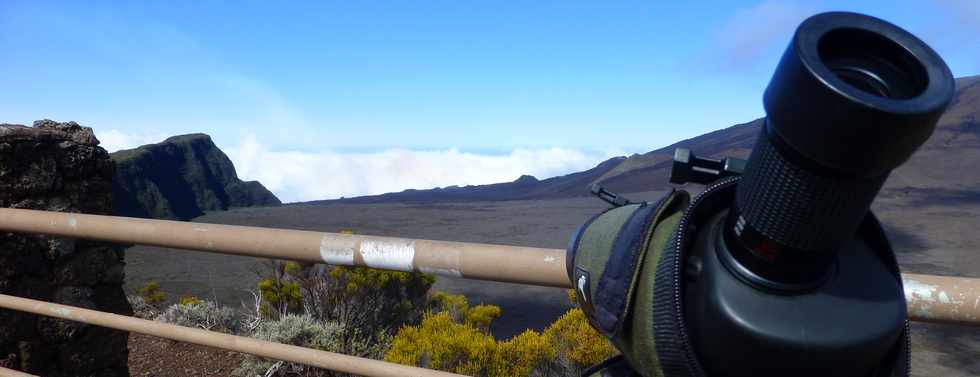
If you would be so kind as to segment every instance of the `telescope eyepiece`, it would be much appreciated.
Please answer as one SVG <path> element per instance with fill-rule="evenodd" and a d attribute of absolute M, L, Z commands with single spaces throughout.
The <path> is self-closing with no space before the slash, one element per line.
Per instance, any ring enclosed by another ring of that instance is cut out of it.
<path fill-rule="evenodd" d="M 735 205 L 730 215 L 726 237 L 736 260 L 753 273 L 751 278 L 776 286 L 810 286 L 826 275 L 837 251 L 852 237 L 891 170 L 903 163 L 927 140 L 954 93 L 955 85 L 950 70 L 935 51 L 907 31 L 880 19 L 855 13 L 833 12 L 811 16 L 798 27 L 763 96 L 767 118 L 737 189 Z"/>
<path fill-rule="evenodd" d="M 864 92 L 880 97 L 896 99 L 910 99 L 922 94 L 928 84 L 928 76 L 922 64 L 907 50 L 893 41 L 881 35 L 862 29 L 848 28 L 830 30 L 820 38 L 817 48 L 819 58 L 832 74 L 845 83 Z"/>
<path fill-rule="evenodd" d="M 844 12 L 832 12 L 815 15 L 804 21 L 799 27 L 784 54 L 764 94 L 764 105 L 772 131 L 796 154 L 813 164 L 837 174 L 868 178 L 885 174 L 907 160 L 916 149 L 927 140 L 954 93 L 955 86 L 951 72 L 936 52 L 912 34 L 890 23 L 870 16 Z"/>

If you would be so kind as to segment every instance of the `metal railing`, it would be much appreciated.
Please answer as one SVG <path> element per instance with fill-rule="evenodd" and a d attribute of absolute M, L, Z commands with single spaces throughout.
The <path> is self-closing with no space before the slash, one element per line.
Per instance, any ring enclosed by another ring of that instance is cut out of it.
<path fill-rule="evenodd" d="M 416 271 L 445 276 L 566 288 L 572 288 L 565 269 L 565 250 L 540 248 L 331 233 L 80 214 L 17 209 L 0 209 L 0 230 L 133 244 L 149 245 L 209 252 L 348 266 L 359 266 L 399 271 Z M 450 373 L 327 352 L 91 310 L 0 294 L 0 307 L 81 322 L 318 367 L 343 372 L 367 376 L 459 376 Z M 980 279 L 916 274 L 902 274 L 910 320 L 980 326 Z M 27 374 L 5 374 L 0 370 L 0 375 L 22 376 Z"/>
<path fill-rule="evenodd" d="M 0 367 L 0 377 L 38 377 L 38 376 L 11 369 Z"/>
<path fill-rule="evenodd" d="M 461 376 L 456 374 L 329 352 L 200 329 L 175 325 L 93 310 L 0 294 L 0 307 L 15 310 L 80 322 L 179 341 L 228 350 L 348 373 L 368 376 L 389 377 L 415 376 L 438 377 Z"/>
<path fill-rule="evenodd" d="M 131 218 L 17 209 L 0 209 L 0 230 L 61 236 L 124 243 L 168 247 L 209 252 L 348 266 L 360 266 L 401 271 L 418 271 L 437 275 L 558 287 L 571 287 L 565 272 L 565 250 L 469 243 L 356 235 L 280 229 Z M 500 263 L 505 256 L 507 263 Z"/>

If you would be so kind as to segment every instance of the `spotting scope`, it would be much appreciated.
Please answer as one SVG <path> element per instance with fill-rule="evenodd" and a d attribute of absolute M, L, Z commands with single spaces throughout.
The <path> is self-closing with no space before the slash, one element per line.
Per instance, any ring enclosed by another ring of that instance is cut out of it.
<path fill-rule="evenodd" d="M 929 137 L 956 90 L 950 70 L 936 52 L 912 34 L 888 22 L 862 14 L 831 11 L 807 18 L 795 31 L 762 97 L 766 115 L 748 160 L 698 157 L 693 150 L 676 150 L 670 181 L 705 185 L 693 199 L 686 191 L 673 190 L 657 202 L 634 203 L 620 198 L 612 208 L 592 218 L 577 231 L 569 247 L 568 274 L 577 290 L 578 302 L 595 328 L 611 339 L 622 355 L 598 366 L 588 373 L 676 377 L 685 376 L 908 376 L 910 368 L 910 333 L 899 267 L 887 236 L 869 207 L 892 170 L 904 163 Z"/>

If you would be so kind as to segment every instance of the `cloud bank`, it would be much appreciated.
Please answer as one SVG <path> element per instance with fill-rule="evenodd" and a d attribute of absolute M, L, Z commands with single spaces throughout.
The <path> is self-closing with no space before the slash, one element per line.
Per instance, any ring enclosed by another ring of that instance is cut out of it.
<path fill-rule="evenodd" d="M 168 137 L 163 134 L 128 134 L 115 129 L 111 129 L 106 131 L 95 130 L 97 139 L 100 141 L 100 146 L 110 152 L 119 151 L 117 150 L 135 148 L 142 145 L 161 142 Z"/>
<path fill-rule="evenodd" d="M 524 174 L 545 178 L 588 169 L 622 151 L 587 151 L 563 148 L 516 149 L 504 154 L 487 154 L 464 152 L 454 148 L 434 150 L 389 149 L 364 153 L 327 151 L 311 152 L 287 151 L 273 151 L 262 145 L 254 135 L 249 135 L 237 147 L 224 149 L 233 162 L 242 180 L 258 180 L 284 202 L 306 201 L 379 194 L 412 188 L 423 189 L 456 185 L 476 185 L 512 181 Z"/>

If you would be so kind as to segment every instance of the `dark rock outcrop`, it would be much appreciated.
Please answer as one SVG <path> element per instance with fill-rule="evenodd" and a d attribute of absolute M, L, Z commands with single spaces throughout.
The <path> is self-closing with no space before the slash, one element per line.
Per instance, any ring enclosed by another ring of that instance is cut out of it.
<path fill-rule="evenodd" d="M 34 122 L 34 127 L 0 124 L 0 207 L 18 208 L 96 214 L 111 214 L 113 164 L 107 152 L 99 146 L 91 130 L 73 122 L 63 123 L 45 120 Z M 122 289 L 124 264 L 121 248 L 104 243 L 65 238 L 0 232 L 0 293 L 88 308 L 126 315 L 133 314 Z M 128 333 L 85 324 L 0 309 L 0 358 L 6 358 L 6 364 L 30 373 L 45 376 L 127 376 Z"/>
<path fill-rule="evenodd" d="M 258 181 L 239 181 L 231 182 L 225 186 L 229 201 L 231 207 L 268 206 L 281 204 L 278 198 Z"/>
<path fill-rule="evenodd" d="M 214 144 L 209 136 L 204 134 L 190 134 L 171 137 L 160 143 L 145 145 L 134 149 L 117 151 L 111 155 L 117 166 L 113 188 L 115 214 L 123 216 L 187 220 L 202 215 L 204 211 L 223 210 L 233 207 L 276 205 L 282 204 L 274 195 L 257 181 L 240 181 L 231 160 Z"/>

